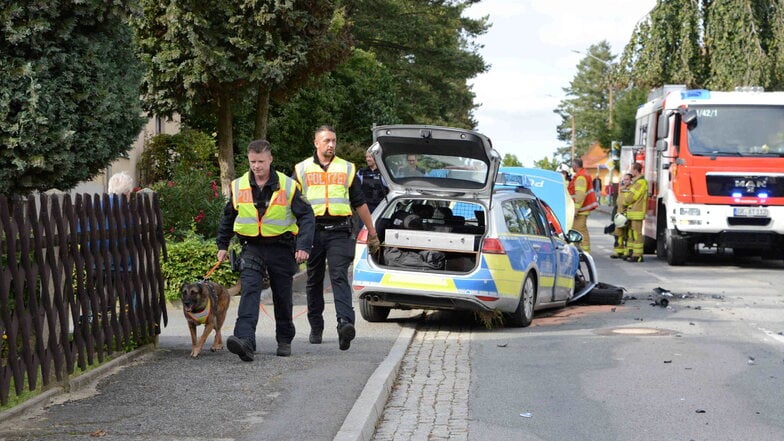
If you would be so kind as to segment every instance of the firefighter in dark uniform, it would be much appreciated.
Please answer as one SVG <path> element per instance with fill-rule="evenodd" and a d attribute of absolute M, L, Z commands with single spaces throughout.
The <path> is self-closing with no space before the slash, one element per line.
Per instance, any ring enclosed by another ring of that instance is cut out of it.
<path fill-rule="evenodd" d="M 334 301 L 340 350 L 348 350 L 355 335 L 355 317 L 352 301 L 352 293 L 348 278 L 348 268 L 354 258 L 355 242 L 352 232 L 352 209 L 357 213 L 368 231 L 368 252 L 377 253 L 380 245 L 365 198 L 356 175 L 354 164 L 336 156 L 336 132 L 329 126 L 321 126 L 315 132 L 314 140 L 315 150 L 314 155 L 296 164 L 294 174 L 313 209 L 316 219 L 316 229 L 312 251 L 307 264 L 307 286 L 308 318 L 311 329 L 309 340 L 312 344 L 321 344 L 324 325 L 324 281 L 327 260 Z"/>
<path fill-rule="evenodd" d="M 315 223 L 313 211 L 303 196 L 296 181 L 277 171 L 272 166 L 271 145 L 265 140 L 254 140 L 248 146 L 249 172 L 231 182 L 231 199 L 225 206 L 216 241 L 218 249 L 217 257 L 219 261 L 225 260 L 232 235 L 236 234 L 242 246 L 240 261 L 242 293 L 233 335 L 227 339 L 227 349 L 245 361 L 253 361 L 256 345 L 255 331 L 258 322 L 260 298 L 264 276 L 268 274 L 273 301 L 276 326 L 277 356 L 287 356 L 291 355 L 291 342 L 296 334 L 292 314 L 293 305 L 292 294 L 293 277 L 298 268 L 297 264 L 308 259 L 312 246 Z"/>
<path fill-rule="evenodd" d="M 381 175 L 371 154 L 367 152 L 366 157 L 367 167 L 362 168 L 358 171 L 357 176 L 360 182 L 363 193 L 365 196 L 369 211 L 372 213 L 378 205 L 384 198 L 388 192 L 388 188 Z"/>

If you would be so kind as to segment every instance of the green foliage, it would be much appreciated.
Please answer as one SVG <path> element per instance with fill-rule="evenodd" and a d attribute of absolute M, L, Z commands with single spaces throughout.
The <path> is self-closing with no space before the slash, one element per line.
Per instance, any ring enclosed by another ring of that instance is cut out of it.
<path fill-rule="evenodd" d="M 140 67 L 134 55 L 130 29 L 125 22 L 131 2 L 123 0 L 111 2 L 90 1 L 84 2 L 54 0 L 50 1 L 5 1 L 0 6 L 0 102 L 0 194 L 21 194 L 53 188 L 67 190 L 103 171 L 107 165 L 130 149 L 143 124 L 139 99 Z"/>
<path fill-rule="evenodd" d="M 164 231 L 169 239 L 177 240 L 187 236 L 191 231 L 209 238 L 217 237 L 217 231 L 222 213 L 227 201 L 221 192 L 215 176 L 197 169 L 178 167 L 174 171 L 173 180 L 156 182 L 152 188 L 158 193 L 162 215 Z"/>
<path fill-rule="evenodd" d="M 516 155 L 511 154 L 507 153 L 508 154 L 505 154 L 502 162 L 502 166 L 522 166 L 522 164 L 516 156 Z"/>
<path fill-rule="evenodd" d="M 132 20 L 139 44 L 139 54 L 147 70 L 142 87 L 146 108 L 165 114 L 176 112 L 187 114 L 198 104 L 204 104 L 215 113 L 222 190 L 225 194 L 234 175 L 233 114 L 237 106 L 248 101 L 243 97 L 279 87 L 295 88 L 305 83 L 304 79 L 329 69 L 342 60 L 346 21 L 341 19 L 341 11 L 332 0 L 298 0 L 282 2 L 226 2 L 162 3 L 156 0 L 140 0 L 141 13 Z"/>
<path fill-rule="evenodd" d="M 162 272 L 165 282 L 165 296 L 167 300 L 174 300 L 180 297 L 179 291 L 183 283 L 192 283 L 202 280 L 207 273 L 217 262 L 217 246 L 214 241 L 209 241 L 194 233 L 189 233 L 179 241 L 167 243 L 167 251 L 168 259 L 162 263 Z M 232 272 L 228 261 L 224 261 L 210 276 L 208 279 L 227 288 L 234 285 L 238 280 L 238 275 Z"/>
<path fill-rule="evenodd" d="M 554 157 L 552 159 L 545 157 L 540 160 L 534 161 L 534 167 L 540 169 L 556 171 L 559 164 Z"/>
<path fill-rule="evenodd" d="M 658 2 L 647 17 L 638 24 L 621 57 L 618 79 L 624 83 L 645 90 L 667 84 L 685 84 L 691 88 L 706 87 L 718 90 L 730 90 L 737 86 L 763 86 L 769 90 L 783 90 L 784 84 L 784 3 L 767 0 L 715 0 L 709 1 L 676 0 Z"/>
<path fill-rule="evenodd" d="M 173 179 L 175 169 L 179 167 L 186 169 L 197 169 L 206 175 L 218 176 L 219 172 L 216 151 L 216 146 L 214 138 L 202 132 L 190 129 L 185 129 L 174 135 L 164 134 L 156 135 L 148 140 L 143 151 L 138 165 L 141 178 L 139 186 L 148 186 L 158 181 L 169 181 Z"/>
<path fill-rule="evenodd" d="M 354 35 L 357 47 L 374 54 L 393 76 L 395 86 L 388 91 L 388 95 L 400 103 L 395 109 L 396 116 L 404 123 L 422 123 L 472 128 L 476 125 L 471 113 L 475 106 L 473 93 L 467 85 L 467 80 L 486 71 L 488 67 L 479 53 L 480 46 L 473 41 L 476 37 L 485 33 L 488 28 L 487 17 L 480 19 L 470 19 L 462 16 L 465 9 L 478 0 L 437 1 L 401 0 L 357 0 L 352 2 L 351 16 L 354 21 Z"/>
<path fill-rule="evenodd" d="M 609 146 L 612 139 L 610 119 L 611 115 L 609 106 L 611 89 L 616 88 L 612 75 L 612 65 L 614 57 L 611 53 L 609 43 L 605 40 L 589 47 L 585 57 L 581 60 L 577 67 L 577 73 L 570 83 L 569 87 L 564 89 L 568 96 L 555 111 L 561 116 L 562 122 L 558 128 L 558 139 L 569 142 L 571 151 L 572 127 L 574 117 L 574 125 L 575 155 L 579 156 L 585 153 L 593 143 L 598 142 L 603 146 Z"/>

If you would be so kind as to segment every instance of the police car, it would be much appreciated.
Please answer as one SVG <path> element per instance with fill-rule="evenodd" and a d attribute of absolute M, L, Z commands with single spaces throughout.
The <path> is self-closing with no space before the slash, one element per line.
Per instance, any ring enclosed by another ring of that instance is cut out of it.
<path fill-rule="evenodd" d="M 385 321 L 391 309 L 442 309 L 502 312 L 508 326 L 524 327 L 530 324 L 536 310 L 563 306 L 589 293 L 597 283 L 597 272 L 592 258 L 577 247 L 582 238 L 578 231 L 565 231 L 571 200 L 565 192 L 562 174 L 552 171 L 518 168 L 500 169 L 501 157 L 492 147 L 490 139 L 475 131 L 435 126 L 396 125 L 374 127 L 374 143 L 369 149 L 389 187 L 389 193 L 372 214 L 382 246 L 380 252 L 371 255 L 366 247 L 367 230 L 359 232 L 353 271 L 353 289 L 359 300 L 359 310 L 364 319 L 371 322 Z"/>

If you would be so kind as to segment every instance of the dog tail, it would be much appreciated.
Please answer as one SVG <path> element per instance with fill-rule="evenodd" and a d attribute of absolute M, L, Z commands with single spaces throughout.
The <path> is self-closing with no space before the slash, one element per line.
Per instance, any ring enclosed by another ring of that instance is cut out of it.
<path fill-rule="evenodd" d="M 236 284 L 227 289 L 227 290 L 231 296 L 235 296 L 241 294 L 241 280 L 238 280 Z"/>

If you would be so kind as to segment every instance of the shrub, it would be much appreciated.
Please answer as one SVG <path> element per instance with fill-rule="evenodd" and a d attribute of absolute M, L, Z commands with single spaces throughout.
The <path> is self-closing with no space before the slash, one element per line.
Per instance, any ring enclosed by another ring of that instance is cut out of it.
<path fill-rule="evenodd" d="M 168 239 L 177 240 L 184 237 L 191 231 L 195 232 L 206 238 L 213 238 L 217 236 L 218 227 L 222 213 L 227 201 L 220 191 L 218 180 L 209 173 L 183 167 L 175 169 L 173 180 L 157 182 L 153 185 L 153 189 L 158 193 L 163 221 L 163 227 Z"/>
<path fill-rule="evenodd" d="M 192 283 L 202 280 L 209 270 L 216 264 L 217 246 L 214 241 L 208 241 L 194 233 L 189 233 L 180 241 L 167 243 L 167 251 L 168 259 L 162 263 L 162 272 L 165 282 L 165 295 L 167 300 L 174 300 L 180 297 L 179 290 L 183 283 Z M 235 284 L 239 280 L 239 275 L 232 272 L 230 263 L 225 261 L 210 275 L 209 279 L 227 288 Z M 234 244 L 230 247 L 239 252 L 239 245 Z"/>
<path fill-rule="evenodd" d="M 219 168 L 217 158 L 217 149 L 215 139 L 211 136 L 199 131 L 191 129 L 184 129 L 175 135 L 162 134 L 151 137 L 147 142 L 139 162 L 140 186 L 148 186 L 160 181 L 170 181 L 175 179 L 176 170 L 180 168 L 201 170 L 204 174 L 219 175 Z"/>

